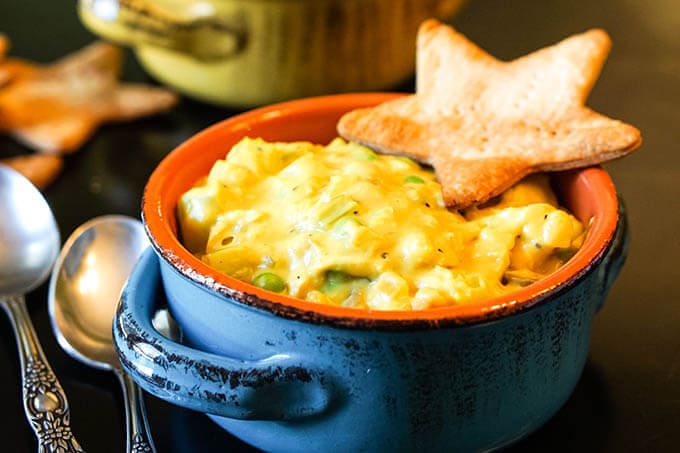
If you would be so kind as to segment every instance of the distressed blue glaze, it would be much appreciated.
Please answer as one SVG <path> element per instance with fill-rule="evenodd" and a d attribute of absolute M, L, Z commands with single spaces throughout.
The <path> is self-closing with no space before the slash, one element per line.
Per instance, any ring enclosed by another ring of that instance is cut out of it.
<path fill-rule="evenodd" d="M 607 251 L 576 279 L 532 307 L 495 320 L 460 326 L 399 330 L 338 327 L 325 323 L 282 318 L 268 311 L 235 301 L 187 278 L 150 249 L 143 256 L 130 277 L 114 320 L 114 339 L 124 367 L 142 388 L 166 401 L 208 414 L 221 427 L 252 445 L 268 451 L 479 451 L 505 446 L 525 436 L 546 422 L 566 402 L 580 377 L 588 352 L 592 320 L 626 258 L 628 239 L 625 215 L 621 215 L 617 232 Z M 152 329 L 150 319 L 155 309 L 166 301 L 183 332 L 183 346 L 166 339 Z"/>

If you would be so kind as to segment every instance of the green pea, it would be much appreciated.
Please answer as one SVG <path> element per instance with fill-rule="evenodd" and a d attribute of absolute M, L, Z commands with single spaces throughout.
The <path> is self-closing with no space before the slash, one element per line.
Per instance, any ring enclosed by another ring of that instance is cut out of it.
<path fill-rule="evenodd" d="M 329 270 L 325 276 L 325 283 L 320 290 L 326 294 L 333 293 L 337 294 L 340 293 L 346 293 L 341 299 L 348 297 L 353 288 L 365 288 L 370 282 L 369 278 L 366 277 L 354 276 L 345 272 L 337 270 Z"/>
<path fill-rule="evenodd" d="M 335 290 L 339 286 L 351 282 L 354 278 L 354 277 L 342 271 L 334 270 L 329 270 L 326 275 L 326 283 L 323 290 L 324 292 L 329 291 Z"/>
<path fill-rule="evenodd" d="M 420 177 L 416 175 L 410 175 L 404 178 L 404 180 L 405 183 L 413 183 L 420 184 L 424 183 L 424 180 Z"/>
<path fill-rule="evenodd" d="M 286 287 L 286 283 L 281 277 L 274 273 L 269 272 L 265 272 L 258 275 L 252 280 L 254 285 L 267 290 L 275 292 L 280 292 L 284 291 Z"/>

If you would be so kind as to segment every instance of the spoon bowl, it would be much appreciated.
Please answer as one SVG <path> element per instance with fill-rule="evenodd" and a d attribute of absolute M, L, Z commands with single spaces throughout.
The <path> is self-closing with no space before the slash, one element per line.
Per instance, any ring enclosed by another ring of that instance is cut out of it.
<path fill-rule="evenodd" d="M 21 365 L 23 403 L 26 416 L 38 440 L 38 450 L 46 452 L 68 451 L 81 452 L 81 448 L 70 430 L 70 410 L 66 396 L 43 351 L 26 307 L 24 295 L 38 287 L 47 279 L 59 251 L 60 241 L 59 229 L 49 205 L 38 189 L 25 177 L 8 167 L 0 165 L 0 304 L 9 317 L 16 336 Z"/>
<path fill-rule="evenodd" d="M 120 215 L 105 215 L 93 219 L 78 227 L 65 242 L 55 264 L 49 287 L 49 312 L 53 330 L 61 347 L 75 359 L 95 368 L 113 371 L 121 383 L 126 404 L 127 444 L 128 451 L 153 451 L 153 446 L 146 419 L 141 391 L 122 369 L 112 338 L 112 322 L 121 291 L 138 258 L 147 247 L 148 242 L 141 222 L 133 218 Z"/>
<path fill-rule="evenodd" d="M 74 358 L 96 368 L 110 370 L 120 367 L 117 354 L 113 346 L 111 325 L 120 292 L 137 259 L 148 245 L 141 223 L 135 219 L 123 216 L 102 216 L 88 221 L 75 230 L 65 243 L 55 266 L 49 289 L 49 303 L 50 317 L 59 344 Z"/>
<path fill-rule="evenodd" d="M 53 215 L 47 203 L 39 191 L 26 179 L 18 173 L 0 165 L 0 190 L 2 194 L 2 203 L 0 203 L 0 265 L 0 294 L 5 295 L 25 294 L 36 288 L 46 280 L 59 251 L 60 235 Z"/>

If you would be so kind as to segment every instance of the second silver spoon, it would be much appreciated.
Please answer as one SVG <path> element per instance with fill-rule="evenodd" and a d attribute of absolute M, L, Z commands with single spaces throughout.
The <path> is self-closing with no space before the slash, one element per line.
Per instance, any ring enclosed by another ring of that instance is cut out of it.
<path fill-rule="evenodd" d="M 121 291 L 137 260 L 148 244 L 141 222 L 130 217 L 117 215 L 108 215 L 95 218 L 78 227 L 66 241 L 55 264 L 49 287 L 49 311 L 54 332 L 62 348 L 74 358 L 90 366 L 114 371 L 121 383 L 126 404 L 127 452 L 155 452 L 146 417 L 141 390 L 122 368 L 112 340 L 112 321 Z"/>

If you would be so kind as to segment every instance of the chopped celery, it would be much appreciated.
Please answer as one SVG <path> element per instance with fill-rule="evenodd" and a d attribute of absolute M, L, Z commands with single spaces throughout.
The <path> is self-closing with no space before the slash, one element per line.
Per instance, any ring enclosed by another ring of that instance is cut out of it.
<path fill-rule="evenodd" d="M 409 175 L 404 178 L 404 182 L 407 183 L 423 184 L 424 182 L 424 180 L 420 177 L 416 175 Z"/>
<path fill-rule="evenodd" d="M 345 215 L 339 219 L 335 222 L 332 228 L 332 232 L 334 236 L 342 238 L 351 238 L 356 235 L 358 230 L 364 226 L 360 221 L 353 216 L 349 215 Z"/>
<path fill-rule="evenodd" d="M 374 151 L 369 148 L 362 145 L 358 145 L 354 144 L 355 145 L 349 145 L 356 151 L 356 156 L 361 159 L 368 160 L 377 160 L 377 156 Z"/>
<path fill-rule="evenodd" d="M 504 273 L 503 278 L 503 284 L 511 284 L 518 285 L 524 287 L 529 285 L 535 282 L 543 276 L 533 272 L 527 269 L 528 270 L 508 270 Z"/>
<path fill-rule="evenodd" d="M 377 157 L 375 153 L 369 150 L 363 155 L 364 159 L 369 160 L 377 160 Z"/>
<path fill-rule="evenodd" d="M 576 248 L 558 248 L 554 250 L 555 257 L 556 256 L 561 262 L 565 263 L 568 261 L 576 254 L 577 250 Z"/>
<path fill-rule="evenodd" d="M 327 227 L 329 226 L 349 212 L 354 210 L 359 205 L 353 199 L 345 195 L 339 195 L 326 202 L 320 200 L 320 201 L 315 204 L 310 213 L 311 217 L 317 220 L 318 224 L 323 227 Z"/>

